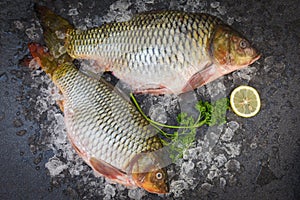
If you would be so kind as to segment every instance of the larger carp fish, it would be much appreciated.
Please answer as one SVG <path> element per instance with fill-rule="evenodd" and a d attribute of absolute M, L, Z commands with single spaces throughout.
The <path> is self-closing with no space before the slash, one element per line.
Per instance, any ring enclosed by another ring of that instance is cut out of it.
<path fill-rule="evenodd" d="M 56 51 L 55 47 L 48 44 L 49 53 L 44 51 L 43 47 L 36 44 L 30 44 L 29 47 L 31 54 L 60 90 L 64 98 L 61 107 L 64 112 L 64 118 L 69 140 L 76 151 L 83 159 L 96 173 L 105 177 L 113 181 L 124 185 L 130 188 L 141 187 L 149 192 L 163 194 L 169 192 L 168 176 L 166 170 L 167 160 L 163 159 L 164 155 L 163 146 L 160 139 L 157 134 L 158 130 L 154 129 L 130 101 L 118 90 L 108 83 L 103 79 L 99 80 L 88 76 L 79 71 L 74 65 L 71 58 L 66 54 L 62 55 L 55 59 L 50 53 Z M 46 40 L 49 36 L 45 35 Z"/>
<path fill-rule="evenodd" d="M 157 94 L 164 94 L 171 93 L 178 94 L 183 93 L 204 85 L 224 75 L 248 66 L 260 58 L 258 51 L 250 45 L 249 41 L 236 31 L 229 26 L 223 23 L 219 18 L 203 13 L 188 13 L 177 11 L 163 11 L 138 14 L 128 21 L 108 23 L 98 27 L 87 30 L 77 30 L 64 19 L 46 8 L 39 6 L 37 10 L 43 22 L 42 24 L 45 32 L 56 33 L 65 49 L 70 56 L 77 59 L 87 59 L 96 61 L 97 65 L 91 68 L 98 73 L 105 71 L 112 71 L 115 76 L 130 85 L 134 92 Z"/>

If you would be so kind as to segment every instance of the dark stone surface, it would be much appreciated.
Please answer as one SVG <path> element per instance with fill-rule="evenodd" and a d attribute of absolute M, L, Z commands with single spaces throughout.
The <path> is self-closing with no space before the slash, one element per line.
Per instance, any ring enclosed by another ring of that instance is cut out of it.
<path fill-rule="evenodd" d="M 235 172 L 235 177 L 229 177 L 226 188 L 205 186 L 201 187 L 201 183 L 193 190 L 185 191 L 180 199 L 189 199 L 195 197 L 202 199 L 271 199 L 286 200 L 300 199 L 300 111 L 299 91 L 300 79 L 300 0 L 280 1 L 228 1 L 220 1 L 220 5 L 226 9 L 226 13 L 220 17 L 224 20 L 235 19 L 233 26 L 245 34 L 263 54 L 262 58 L 254 65 L 257 69 L 255 76 L 250 80 L 249 85 L 254 86 L 260 93 L 262 101 L 262 109 L 258 116 L 248 119 L 243 119 L 231 114 L 227 117 L 238 122 L 241 127 L 237 132 L 236 139 L 240 141 L 242 145 L 241 155 L 236 158 L 241 165 L 239 170 L 235 169 L 234 163 L 229 163 L 229 168 Z M 33 7 L 34 1 L 0 1 L 0 38 L 0 84 L 1 88 L 0 93 L 0 161 L 0 199 L 67 199 L 87 197 L 87 200 L 102 196 L 82 193 L 88 191 L 84 185 L 76 185 L 79 177 L 56 180 L 48 175 L 45 164 L 53 154 L 51 150 L 43 145 L 44 130 L 40 127 L 40 122 L 47 120 L 47 115 L 40 114 L 39 121 L 35 118 L 36 112 L 34 103 L 29 99 L 36 99 L 39 94 L 39 88 L 30 88 L 33 81 L 30 70 L 18 63 L 28 53 L 27 44 L 32 41 L 40 41 L 40 30 L 36 22 L 36 18 Z M 69 0 L 65 1 L 57 0 L 44 3 L 65 17 L 72 19 L 66 13 L 72 6 L 79 5 L 79 14 L 74 17 L 73 21 L 84 24 L 83 17 L 96 15 L 101 16 L 105 15 L 110 5 L 110 1 L 91 1 L 83 0 L 73 1 Z M 173 1 L 155 1 L 155 9 L 166 9 Z M 235 87 L 244 82 L 238 78 L 230 83 L 230 87 Z M 157 195 L 148 194 L 142 199 L 159 199 Z M 203 8 L 209 10 L 212 1 L 204 1 Z M 28 31 L 32 31 L 31 38 L 28 38 Z M 180 1 L 183 5 L 188 1 Z M 217 185 L 220 183 L 211 183 Z"/>

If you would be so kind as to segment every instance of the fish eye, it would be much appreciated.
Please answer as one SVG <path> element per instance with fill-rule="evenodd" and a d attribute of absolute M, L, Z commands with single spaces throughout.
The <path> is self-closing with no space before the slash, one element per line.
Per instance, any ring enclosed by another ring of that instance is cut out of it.
<path fill-rule="evenodd" d="M 239 45 L 240 45 L 241 48 L 244 49 L 248 47 L 249 45 L 247 41 L 245 40 L 241 40 Z"/>
<path fill-rule="evenodd" d="M 156 179 L 160 180 L 161 179 L 163 178 L 163 174 L 161 172 L 157 172 L 159 173 L 156 173 Z"/>

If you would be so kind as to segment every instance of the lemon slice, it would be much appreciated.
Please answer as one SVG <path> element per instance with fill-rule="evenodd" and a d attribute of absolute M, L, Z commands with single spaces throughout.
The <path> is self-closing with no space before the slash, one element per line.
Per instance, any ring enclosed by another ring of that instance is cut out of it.
<path fill-rule="evenodd" d="M 234 89 L 231 94 L 230 98 L 230 102 L 232 110 L 238 115 L 242 117 L 246 117 L 246 118 L 255 116 L 259 111 L 261 106 L 260 96 L 259 95 L 256 89 L 252 87 L 243 85 Z"/>

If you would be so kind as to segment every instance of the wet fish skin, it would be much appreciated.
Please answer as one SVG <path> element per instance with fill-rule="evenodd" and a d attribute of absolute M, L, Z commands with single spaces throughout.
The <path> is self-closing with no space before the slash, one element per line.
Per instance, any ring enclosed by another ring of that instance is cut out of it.
<path fill-rule="evenodd" d="M 68 54 L 75 58 L 103 59 L 103 63 L 117 70 L 124 70 L 125 66 L 130 69 L 142 73 L 148 67 L 158 65 L 170 64 L 172 66 L 161 66 L 164 67 L 179 68 L 181 69 L 189 64 L 187 57 L 179 54 L 185 52 L 195 58 L 207 55 L 194 49 L 200 47 L 204 49 L 207 48 L 208 40 L 214 26 L 222 22 L 218 19 L 206 14 L 198 15 L 172 11 L 159 12 L 143 14 L 139 14 L 129 21 L 111 23 L 85 31 L 69 29 L 67 31 L 65 42 Z M 176 61 L 181 61 L 176 65 Z"/>
<path fill-rule="evenodd" d="M 43 48 L 35 44 L 31 44 L 29 48 L 33 57 L 37 58 L 45 72 L 49 74 L 54 83 L 58 86 L 64 96 L 63 107 L 65 118 L 65 122 L 69 139 L 78 154 L 98 173 L 116 182 L 132 187 L 141 187 L 150 192 L 157 193 L 165 193 L 169 192 L 168 179 L 165 166 L 160 158 L 159 151 L 163 147 L 160 140 L 157 135 L 157 131 L 150 126 L 148 121 L 142 116 L 132 104 L 121 96 L 118 90 L 116 90 L 102 79 L 98 80 L 87 76 L 79 71 L 71 62 L 64 62 L 61 60 L 60 64 L 48 54 L 44 52 Z M 144 177 L 152 177 L 148 179 Z"/>
<path fill-rule="evenodd" d="M 94 70 L 98 72 L 105 71 L 113 71 L 115 76 L 131 85 L 134 90 L 146 93 L 173 93 L 177 94 L 191 90 L 201 86 L 231 72 L 245 67 L 251 64 L 260 57 L 259 53 L 250 44 L 243 36 L 225 24 L 219 18 L 206 14 L 187 13 L 176 11 L 164 11 L 151 13 L 139 14 L 128 21 L 109 23 L 99 27 L 84 31 L 72 29 L 68 29 L 66 34 L 65 45 L 67 52 L 74 58 L 96 60 L 98 64 Z M 242 50 L 241 45 L 245 45 Z"/>
<path fill-rule="evenodd" d="M 141 91 L 149 89 L 164 88 L 168 88 L 176 93 L 180 93 L 180 90 L 192 75 L 199 71 L 198 66 L 210 60 L 206 49 L 208 48 L 209 38 L 215 25 L 221 23 L 220 19 L 204 14 L 200 15 L 171 11 L 153 13 L 139 14 L 130 21 L 124 22 L 110 23 L 103 26 L 85 31 L 80 31 L 73 29 L 68 29 L 66 36 L 65 48 L 70 55 L 75 58 L 88 59 L 96 60 L 102 68 L 98 69 L 100 72 L 104 70 L 113 71 L 114 75 L 131 85 L 134 90 Z"/>

